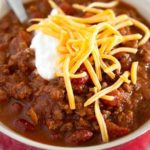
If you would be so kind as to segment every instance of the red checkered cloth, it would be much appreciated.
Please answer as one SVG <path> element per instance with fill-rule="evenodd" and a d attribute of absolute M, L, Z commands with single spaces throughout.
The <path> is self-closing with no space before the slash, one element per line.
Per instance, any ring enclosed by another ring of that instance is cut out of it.
<path fill-rule="evenodd" d="M 120 146 L 118 148 L 114 148 L 110 150 L 131 150 L 129 149 L 136 150 L 144 150 L 148 149 L 148 146 L 150 146 L 150 132 L 147 133 L 143 135 L 144 136 L 139 137 L 136 139 L 124 145 Z M 14 140 L 1 133 L 0 134 L 0 148 L 1 146 L 0 150 L 2 147 L 2 150 L 40 150 L 26 145 L 25 145 Z"/>

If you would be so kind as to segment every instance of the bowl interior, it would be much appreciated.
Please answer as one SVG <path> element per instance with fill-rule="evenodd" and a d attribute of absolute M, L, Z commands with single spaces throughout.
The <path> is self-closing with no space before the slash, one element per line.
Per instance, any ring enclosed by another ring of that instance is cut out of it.
<path fill-rule="evenodd" d="M 149 121 L 146 123 L 140 128 L 134 132 L 124 137 L 114 141 L 108 143 L 95 146 L 83 147 L 77 147 L 76 149 L 84 150 L 99 149 L 105 149 L 117 146 L 125 143 L 141 135 L 147 131 L 150 130 L 150 121 Z M 52 146 L 44 144 L 37 142 L 34 141 L 26 138 L 16 133 L 8 128 L 3 124 L 0 121 L 0 132 L 1 132 L 16 140 L 26 144 L 29 145 L 39 148 L 46 149 L 62 150 L 71 149 L 73 150 L 75 148 L 70 148 L 62 147 Z M 150 0 L 141 0 L 143 1 L 135 0 L 123 0 L 123 1 L 128 3 L 135 7 L 140 13 L 142 15 L 150 22 L 150 10 L 149 8 L 150 4 Z M 6 0 L 0 0 L 0 10 L 4 10 L 0 12 L 0 19 L 9 11 L 9 7 L 6 2 Z M 33 0 L 24 0 L 24 2 L 28 2 Z"/>

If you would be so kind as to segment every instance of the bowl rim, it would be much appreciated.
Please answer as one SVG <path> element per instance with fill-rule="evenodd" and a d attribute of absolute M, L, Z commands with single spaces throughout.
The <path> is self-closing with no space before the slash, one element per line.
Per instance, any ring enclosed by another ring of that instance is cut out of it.
<path fill-rule="evenodd" d="M 108 143 L 91 146 L 79 147 L 67 147 L 55 146 L 42 143 L 29 139 L 15 132 L 7 127 L 2 123 L 0 121 L 0 132 L 1 132 L 11 138 L 17 141 L 30 146 L 37 148 L 51 150 L 75 150 L 73 149 L 80 150 L 92 150 L 90 149 L 99 150 L 111 148 L 122 145 L 123 144 L 127 143 L 133 140 L 147 132 L 150 131 L 150 126 L 149 128 L 150 122 L 150 120 L 147 121 L 147 122 L 138 129 L 128 135 L 113 141 Z"/>

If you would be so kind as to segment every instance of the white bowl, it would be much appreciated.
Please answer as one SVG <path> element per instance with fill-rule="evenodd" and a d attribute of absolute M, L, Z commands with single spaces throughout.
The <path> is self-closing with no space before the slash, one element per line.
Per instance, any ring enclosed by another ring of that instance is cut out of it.
<path fill-rule="evenodd" d="M 27 145 L 29 145 L 38 148 L 42 149 L 57 150 L 90 150 L 92 149 L 97 150 L 106 149 L 118 146 L 126 143 L 138 137 L 146 132 L 150 130 L 150 121 L 149 121 L 146 123 L 134 132 L 126 136 L 111 142 L 105 144 L 95 145 L 97 146 L 79 147 L 74 148 L 72 147 L 62 147 L 49 145 L 34 141 L 26 138 L 18 134 L 7 127 L 2 123 L 0 121 L 0 132 L 1 132 L 18 141 Z M 130 4 L 136 8 L 140 13 L 144 17 L 150 22 L 150 10 L 149 8 L 150 4 L 150 0 L 122 0 Z M 9 9 L 8 4 L 7 6 L 6 0 L 0 0 L 0 18 L 2 18 L 7 12 L 8 14 Z M 32 0 L 24 0 L 24 2 L 28 2 Z"/>

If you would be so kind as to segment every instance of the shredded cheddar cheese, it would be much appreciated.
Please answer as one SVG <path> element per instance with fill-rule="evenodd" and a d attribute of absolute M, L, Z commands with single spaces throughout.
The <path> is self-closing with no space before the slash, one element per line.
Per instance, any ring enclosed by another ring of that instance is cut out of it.
<path fill-rule="evenodd" d="M 108 101 L 113 101 L 114 100 L 114 96 L 106 95 L 101 98 Z M 95 86 L 94 88 L 90 88 L 89 91 L 91 92 L 95 92 L 95 87 L 97 89 Z"/>
<path fill-rule="evenodd" d="M 96 94 L 94 95 L 85 102 L 84 106 L 87 107 L 87 106 L 92 104 L 93 103 L 98 99 L 103 98 L 101 97 L 115 90 L 116 89 L 117 89 L 126 81 L 129 76 L 129 72 L 125 72 L 118 80 L 119 81 L 117 81 L 111 86 L 107 87 L 107 88 L 102 90 Z"/>
<path fill-rule="evenodd" d="M 66 57 L 66 59 L 64 63 L 63 69 L 64 75 L 64 79 L 67 91 L 69 92 L 67 92 L 68 96 L 69 104 L 71 109 L 75 109 L 76 108 L 75 104 L 75 100 L 72 88 L 70 79 L 69 74 L 69 69 L 70 57 Z"/>
<path fill-rule="evenodd" d="M 100 127 L 100 129 L 102 137 L 103 142 L 105 142 L 105 143 L 109 141 L 108 133 L 105 121 L 101 112 L 99 104 L 99 103 L 98 99 L 95 103 L 95 106 L 94 106 L 96 118 Z M 95 94 L 97 93 L 97 88 L 94 88 Z"/>
<path fill-rule="evenodd" d="M 94 106 L 96 118 L 98 123 L 99 124 L 102 137 L 103 142 L 106 143 L 109 141 L 109 138 L 106 124 L 100 109 L 99 105 L 99 101 L 97 100 L 95 103 L 95 108 Z"/>
<path fill-rule="evenodd" d="M 137 80 L 137 74 L 138 62 L 132 62 L 131 72 L 127 71 L 123 72 L 121 64 L 115 56 L 116 54 L 124 52 L 129 53 L 136 54 L 139 49 L 128 47 L 120 47 L 120 44 L 124 44 L 126 42 L 135 40 L 139 41 L 138 45 L 140 46 L 144 44 L 149 40 L 150 36 L 150 30 L 142 23 L 132 18 L 125 14 L 120 15 L 116 16 L 114 11 L 111 8 L 117 5 L 119 1 L 117 0 L 110 2 L 96 2 L 92 3 L 87 6 L 80 5 L 78 4 L 74 4 L 73 7 L 80 10 L 84 12 L 90 12 L 92 15 L 86 18 L 84 18 L 66 15 L 61 8 L 60 8 L 51 0 L 49 2 L 53 8 L 57 10 L 58 14 L 50 16 L 45 19 L 36 18 L 31 20 L 33 22 L 40 22 L 35 24 L 28 28 L 28 32 L 35 31 L 40 31 L 47 35 L 52 36 L 59 40 L 59 44 L 57 50 L 60 55 L 60 59 L 58 60 L 58 64 L 62 70 L 60 72 L 56 72 L 56 76 L 64 78 L 65 85 L 67 93 L 69 105 L 72 110 L 76 109 L 76 106 L 74 93 L 71 80 L 74 79 L 83 78 L 89 75 L 93 85 L 91 92 L 95 94 L 91 97 L 84 103 L 84 107 L 88 107 L 90 105 L 94 103 L 94 108 L 97 121 L 100 127 L 103 142 L 108 142 L 109 140 L 107 129 L 102 113 L 100 109 L 100 100 L 104 99 L 108 101 L 113 101 L 114 97 L 109 95 L 110 92 L 117 89 L 124 83 L 131 84 L 131 83 L 136 84 Z M 123 36 L 119 30 L 120 28 L 135 26 L 144 32 L 143 34 L 137 33 Z M 104 89 L 101 83 L 104 81 L 106 75 L 111 79 L 115 79 L 112 85 L 105 88 Z M 88 72 L 78 72 L 78 71 L 83 64 Z M 116 71 L 123 74 L 118 77 L 116 75 Z M 131 82 L 129 78 L 129 77 L 131 76 Z M 108 8 L 110 9 L 103 9 Z"/>
<path fill-rule="evenodd" d="M 87 76 L 87 73 L 85 72 L 81 72 L 83 73 L 76 74 L 72 74 L 68 75 L 71 76 L 69 77 L 74 79 L 83 78 Z M 56 73 L 56 76 L 61 77 L 65 76 L 64 75 L 63 73 Z"/>
<path fill-rule="evenodd" d="M 129 35 L 123 36 L 123 41 L 121 42 L 124 42 L 136 40 L 140 40 L 142 37 L 142 35 L 140 34 L 131 34 L 133 35 Z"/>
<path fill-rule="evenodd" d="M 119 2 L 118 0 L 114 0 L 116 1 L 108 2 L 94 2 L 90 4 L 89 4 L 87 8 L 91 8 L 95 7 L 100 8 L 111 8 L 116 6 Z"/>
<path fill-rule="evenodd" d="M 75 21 L 79 22 L 77 23 L 91 24 L 97 23 L 110 21 L 111 19 L 115 19 L 115 15 L 113 11 L 108 9 L 109 10 L 106 10 L 100 13 L 94 15 L 88 18 L 83 18 L 73 17 L 69 17 Z M 107 14 L 107 18 L 106 16 Z"/>
<path fill-rule="evenodd" d="M 140 46 L 147 42 L 147 41 L 150 37 L 150 32 L 149 28 L 142 23 L 137 20 L 136 20 L 132 18 L 130 18 L 130 19 L 136 27 L 137 27 L 143 31 L 145 35 L 140 42 L 139 45 Z"/>
<path fill-rule="evenodd" d="M 133 24 L 133 22 L 129 20 L 127 20 L 127 21 L 119 23 L 118 23 L 115 27 L 117 30 L 128 26 L 132 26 Z"/>
<path fill-rule="evenodd" d="M 113 49 L 110 53 L 112 55 L 114 55 L 118 53 L 125 52 L 136 54 L 138 50 L 135 48 L 124 47 L 120 47 L 120 48 Z"/>
<path fill-rule="evenodd" d="M 133 84 L 136 84 L 137 80 L 137 74 L 138 66 L 138 62 L 133 62 L 131 68 L 131 80 Z"/>
<path fill-rule="evenodd" d="M 91 64 L 87 59 L 84 63 L 86 68 L 87 68 L 87 70 L 94 84 L 97 88 L 99 91 L 101 89 L 101 85 L 99 81 L 97 75 L 96 77 L 96 73 L 95 73 L 93 68 Z"/>
<path fill-rule="evenodd" d="M 57 9 L 59 13 L 64 14 L 63 10 L 59 7 L 57 5 L 53 0 L 48 0 L 48 1 L 50 4 L 52 8 Z"/>
<path fill-rule="evenodd" d="M 85 12 L 95 13 L 98 14 L 96 13 L 101 13 L 102 11 L 103 10 L 92 8 L 88 8 L 85 6 L 84 6 L 77 4 L 73 4 L 73 6 L 76 10 L 77 9 L 81 10 Z"/>

